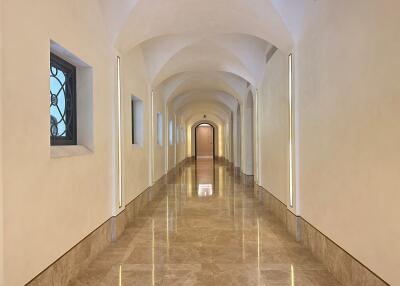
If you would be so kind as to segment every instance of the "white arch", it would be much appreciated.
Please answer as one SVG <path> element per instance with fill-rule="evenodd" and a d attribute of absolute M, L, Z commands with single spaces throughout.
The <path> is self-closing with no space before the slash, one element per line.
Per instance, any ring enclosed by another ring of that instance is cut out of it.
<path fill-rule="evenodd" d="M 238 100 L 242 102 L 242 94 L 247 93 L 247 81 L 240 77 L 231 73 L 218 71 L 214 71 L 210 72 L 183 72 L 170 77 L 157 87 L 158 92 L 163 94 L 166 102 L 172 101 L 175 97 L 190 91 L 196 90 L 211 91 L 220 91 L 233 96 Z"/>
<path fill-rule="evenodd" d="M 108 0 L 103 0 L 102 7 L 111 11 L 106 12 L 106 24 L 117 22 L 111 30 L 112 38 L 116 38 L 116 44 L 123 52 L 149 39 L 162 35 L 176 33 L 176 34 L 191 35 L 195 34 L 200 35 L 225 33 L 234 31 L 255 36 L 268 41 L 284 51 L 289 52 L 292 46 L 292 38 L 281 16 L 274 5 L 270 0 L 254 0 L 250 2 L 241 0 L 202 1 L 188 0 L 151 0 L 127 1 L 113 8 Z M 115 15 L 124 5 L 126 9 L 118 20 Z"/>

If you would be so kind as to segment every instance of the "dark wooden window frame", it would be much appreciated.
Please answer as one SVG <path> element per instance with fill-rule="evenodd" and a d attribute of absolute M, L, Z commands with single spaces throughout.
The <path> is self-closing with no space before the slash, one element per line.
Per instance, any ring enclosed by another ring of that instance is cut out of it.
<path fill-rule="evenodd" d="M 66 85 L 70 87 L 66 89 L 67 91 L 65 95 L 66 99 L 68 97 L 71 103 L 71 108 L 66 110 L 67 114 L 67 118 L 73 122 L 68 123 L 66 127 L 67 129 L 69 125 L 68 135 L 66 136 L 52 136 L 50 130 L 50 140 L 51 145 L 77 145 L 77 122 L 76 99 L 76 67 L 63 59 L 52 53 L 50 55 L 50 68 L 54 67 L 70 75 L 67 79 Z"/>

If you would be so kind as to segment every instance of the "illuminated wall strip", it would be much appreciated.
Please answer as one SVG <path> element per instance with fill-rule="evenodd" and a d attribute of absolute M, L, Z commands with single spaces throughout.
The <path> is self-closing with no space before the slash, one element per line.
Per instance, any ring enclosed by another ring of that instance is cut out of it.
<path fill-rule="evenodd" d="M 295 282 L 294 269 L 293 265 L 291 265 L 291 286 L 295 286 Z"/>
<path fill-rule="evenodd" d="M 119 208 L 123 207 L 122 206 L 122 151 L 121 128 L 121 87 L 120 66 L 120 58 L 121 57 L 117 56 L 117 77 L 118 99 L 118 176 L 119 204 Z"/>
<path fill-rule="evenodd" d="M 259 276 L 260 274 L 260 226 L 259 219 L 257 216 L 257 257 L 258 271 Z"/>
<path fill-rule="evenodd" d="M 289 99 L 288 97 L 289 105 L 289 201 L 290 207 L 293 207 L 293 164 L 292 143 L 293 136 L 292 131 L 292 54 L 290 54 L 289 57 L 288 61 L 289 69 Z"/>
<path fill-rule="evenodd" d="M 151 126 L 150 145 L 150 149 L 149 147 L 150 156 L 149 154 L 150 160 L 150 185 L 154 184 L 153 183 L 154 173 L 154 148 L 155 132 L 155 128 L 154 117 L 155 119 L 154 110 L 154 91 L 151 91 L 151 111 L 150 122 Z"/>
<path fill-rule="evenodd" d="M 155 226 L 154 219 L 152 219 L 152 285 L 154 286 L 155 284 Z"/>
<path fill-rule="evenodd" d="M 122 286 L 122 264 L 120 264 L 119 267 L 119 281 L 118 285 L 121 286 Z"/>

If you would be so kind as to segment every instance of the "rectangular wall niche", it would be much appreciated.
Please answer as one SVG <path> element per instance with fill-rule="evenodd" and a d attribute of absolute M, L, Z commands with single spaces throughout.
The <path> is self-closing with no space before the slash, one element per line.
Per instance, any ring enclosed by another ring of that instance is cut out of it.
<path fill-rule="evenodd" d="M 74 98 L 75 120 L 74 124 L 76 129 L 74 139 L 71 144 L 51 144 L 51 157 L 64 157 L 80 155 L 92 151 L 94 147 L 93 138 L 93 68 L 77 56 L 70 52 L 59 44 L 53 41 L 50 41 L 50 52 L 49 57 L 60 59 L 61 61 L 66 63 L 75 70 L 75 83 L 74 90 L 75 94 Z M 58 80 L 50 75 L 50 90 L 54 88 L 54 83 Z M 65 106 L 61 103 L 61 108 L 65 107 L 67 109 L 68 102 L 64 101 Z M 50 108 L 50 115 L 58 114 Z M 49 106 L 52 99 L 50 97 L 49 102 Z"/>
<path fill-rule="evenodd" d="M 157 115 L 157 141 L 158 145 L 163 145 L 163 124 L 162 113 L 158 112 Z"/>
<path fill-rule="evenodd" d="M 144 112 L 143 101 L 139 98 L 135 96 L 131 96 L 131 113 L 132 135 L 132 144 L 140 146 L 143 146 L 143 128 L 144 124 L 143 119 L 144 114 L 142 113 Z"/>
<path fill-rule="evenodd" d="M 185 139 L 186 135 L 185 130 L 182 126 L 181 135 L 181 142 L 184 143 L 185 143 L 186 137 Z"/>
<path fill-rule="evenodd" d="M 176 139 L 176 144 L 177 144 L 181 143 L 180 138 L 180 133 L 181 127 L 177 126 L 176 129 L 176 137 L 175 141 Z"/>
<path fill-rule="evenodd" d="M 173 122 L 172 118 L 169 122 L 169 144 L 172 145 L 173 143 Z"/>

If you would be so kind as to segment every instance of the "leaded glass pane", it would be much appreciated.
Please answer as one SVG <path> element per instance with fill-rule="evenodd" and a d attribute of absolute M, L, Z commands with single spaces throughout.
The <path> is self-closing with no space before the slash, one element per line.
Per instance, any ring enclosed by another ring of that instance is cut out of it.
<path fill-rule="evenodd" d="M 52 145 L 67 145 L 76 144 L 76 119 L 75 96 L 75 67 L 63 60 L 52 54 L 51 56 L 50 73 L 50 136 Z"/>

